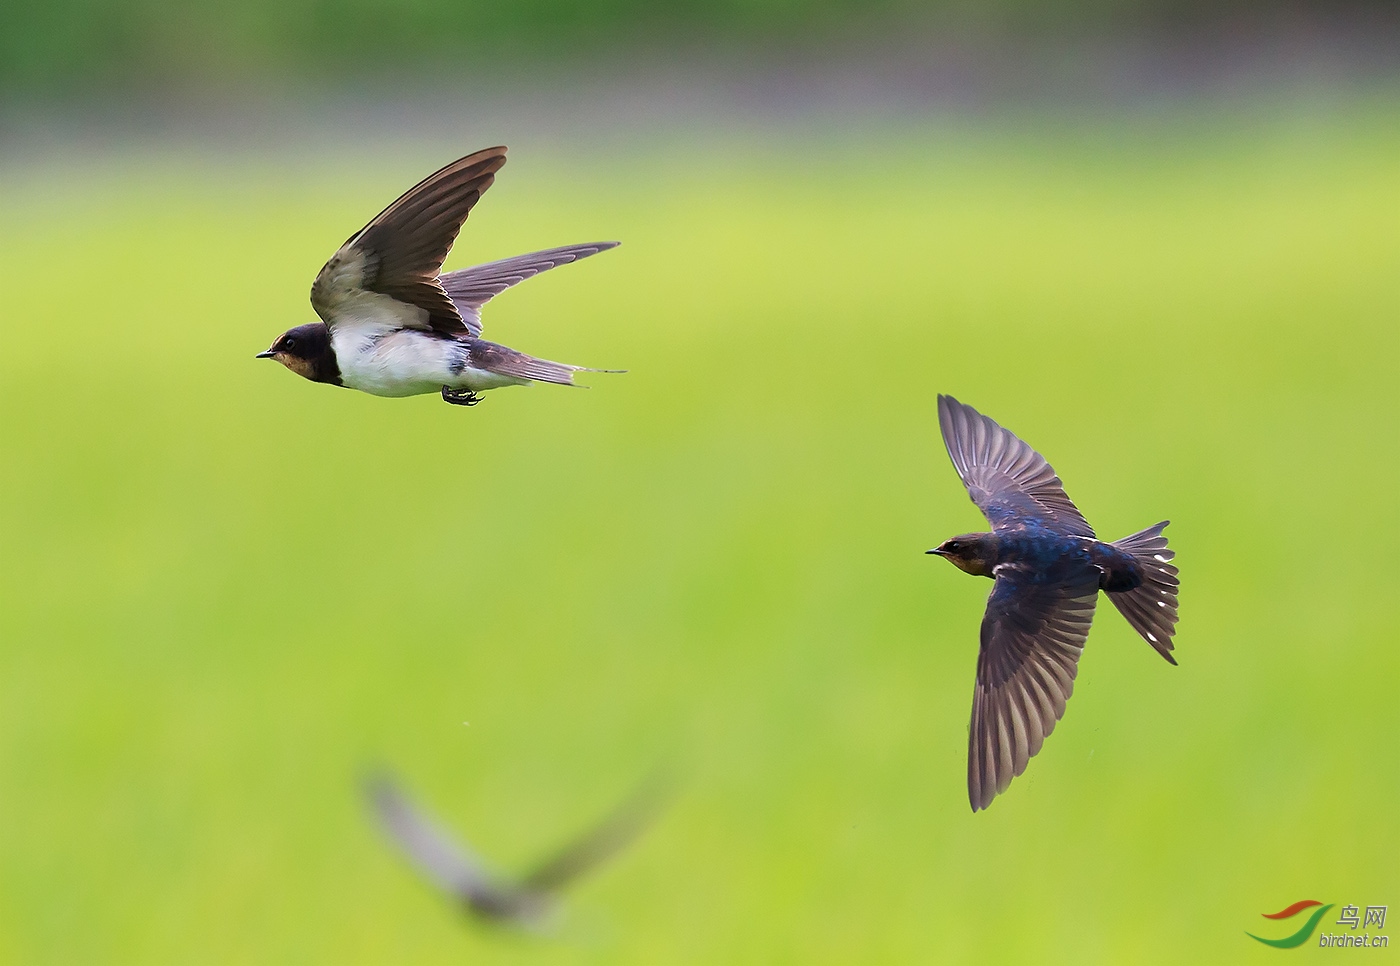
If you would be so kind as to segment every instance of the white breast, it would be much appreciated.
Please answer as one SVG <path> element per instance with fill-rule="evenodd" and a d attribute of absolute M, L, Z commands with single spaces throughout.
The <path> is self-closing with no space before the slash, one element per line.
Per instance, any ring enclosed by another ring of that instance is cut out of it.
<path fill-rule="evenodd" d="M 453 364 L 461 351 L 454 343 L 416 329 L 399 328 L 398 312 L 389 311 L 338 322 L 331 330 L 331 342 L 344 385 L 374 395 L 400 397 L 440 391 L 441 386 L 454 384 Z M 398 301 L 384 298 L 392 306 L 402 306 Z"/>

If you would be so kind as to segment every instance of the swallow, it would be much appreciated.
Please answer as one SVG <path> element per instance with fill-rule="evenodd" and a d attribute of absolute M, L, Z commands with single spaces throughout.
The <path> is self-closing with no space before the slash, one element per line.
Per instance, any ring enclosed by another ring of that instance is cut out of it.
<path fill-rule="evenodd" d="M 468 848 L 412 804 L 387 775 L 380 773 L 367 778 L 364 784 L 365 795 L 380 825 L 420 872 L 462 906 L 464 910 L 487 922 L 529 928 L 542 927 L 558 907 L 557 893 L 630 843 L 653 818 L 659 806 L 661 786 L 650 781 L 606 818 L 571 842 L 523 877 L 514 879 L 492 872 Z"/>
<path fill-rule="evenodd" d="M 415 185 L 345 242 L 323 267 L 312 285 L 310 300 L 321 321 L 292 327 L 256 357 L 274 359 L 304 378 L 391 398 L 438 392 L 446 402 L 469 407 L 480 401 L 481 391 L 535 381 L 572 385 L 576 371 L 606 371 L 543 360 L 481 338 L 481 310 L 487 302 L 510 287 L 549 269 L 616 247 L 614 241 L 551 248 L 440 275 L 441 266 L 469 213 L 505 163 L 506 147 L 493 147 L 456 160 Z"/>
<path fill-rule="evenodd" d="M 1040 454 L 996 422 L 948 395 L 937 397 L 941 434 L 953 463 L 972 500 L 990 522 L 992 531 L 955 536 L 927 553 L 939 555 L 966 573 L 995 579 L 981 627 L 969 740 L 968 791 L 973 812 L 984 809 L 1024 770 L 1064 713 L 1101 589 L 1132 626 L 1168 663 L 1175 665 L 1172 640 L 1178 617 L 1178 569 L 1169 562 L 1175 557 L 1162 533 L 1168 520 L 1112 543 L 1098 540 L 1092 528 L 1067 495 L 1056 472 Z"/>

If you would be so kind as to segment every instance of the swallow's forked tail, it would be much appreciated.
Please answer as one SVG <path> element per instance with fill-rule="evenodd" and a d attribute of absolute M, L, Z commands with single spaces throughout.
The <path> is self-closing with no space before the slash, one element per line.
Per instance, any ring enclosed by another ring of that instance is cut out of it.
<path fill-rule="evenodd" d="M 623 370 L 596 369 L 544 360 L 498 344 L 478 340 L 472 343 L 469 362 L 473 367 L 513 378 L 574 386 L 573 377 L 574 372 L 622 372 Z"/>
<path fill-rule="evenodd" d="M 1169 562 L 1176 556 L 1161 533 L 1170 521 L 1164 521 L 1154 526 L 1114 542 L 1114 546 L 1132 555 L 1142 572 L 1142 583 L 1130 591 L 1108 592 L 1109 598 L 1133 627 L 1172 665 L 1177 663 L 1171 654 L 1174 628 L 1178 620 L 1178 569 Z"/>

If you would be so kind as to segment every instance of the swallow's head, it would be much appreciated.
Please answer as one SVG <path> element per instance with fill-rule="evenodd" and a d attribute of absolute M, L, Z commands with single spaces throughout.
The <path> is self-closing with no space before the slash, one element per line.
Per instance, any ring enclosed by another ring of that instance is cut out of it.
<path fill-rule="evenodd" d="M 294 327 L 279 336 L 267 350 L 257 354 L 256 358 L 270 358 L 279 362 L 295 373 L 313 381 L 325 381 L 326 363 L 334 360 L 327 325 L 317 322 Z"/>
<path fill-rule="evenodd" d="M 996 537 L 990 533 L 971 533 L 949 539 L 927 553 L 942 556 L 964 572 L 974 575 L 992 577 L 995 563 Z"/>

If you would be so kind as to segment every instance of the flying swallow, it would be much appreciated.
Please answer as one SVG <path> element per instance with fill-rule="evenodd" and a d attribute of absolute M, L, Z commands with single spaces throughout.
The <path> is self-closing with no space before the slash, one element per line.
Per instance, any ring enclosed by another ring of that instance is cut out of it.
<path fill-rule="evenodd" d="M 982 624 L 969 738 L 968 789 L 973 812 L 987 807 L 1027 766 L 1064 712 L 1101 589 L 1126 619 L 1168 662 L 1174 665 L 1172 636 L 1178 619 L 1178 572 L 1162 532 L 1169 520 L 1112 543 L 1100 541 L 1063 489 L 1060 479 L 1042 456 L 1006 429 L 948 395 L 938 396 L 940 430 L 953 463 L 974 502 L 990 522 L 993 531 L 956 536 L 927 553 L 941 555 L 966 573 L 995 579 Z"/>
<path fill-rule="evenodd" d="M 572 386 L 574 372 L 596 370 L 544 360 L 480 338 L 482 306 L 505 289 L 542 272 L 617 246 L 617 241 L 559 247 L 438 275 L 464 220 L 506 161 L 506 147 L 494 147 L 454 161 L 408 191 L 343 244 L 320 271 L 311 289 L 311 304 L 322 321 L 293 327 L 256 357 L 271 358 L 311 381 L 343 386 L 380 396 L 397 397 L 439 392 L 449 404 L 476 405 L 483 390 L 540 381 Z"/>
<path fill-rule="evenodd" d="M 381 826 L 422 874 L 473 914 L 488 921 L 530 928 L 543 926 L 557 907 L 557 893 L 630 843 L 652 819 L 659 807 L 662 789 L 656 781 L 649 782 L 600 823 L 590 829 L 521 878 L 513 879 L 491 872 L 474 853 L 411 803 L 390 778 L 380 773 L 365 780 L 365 793 Z"/>

